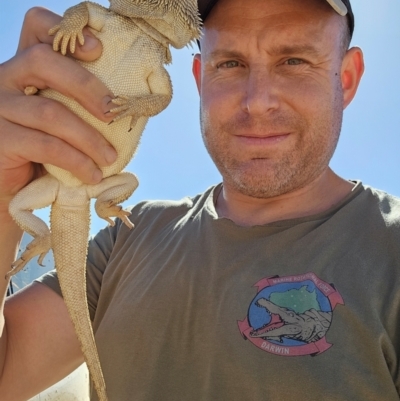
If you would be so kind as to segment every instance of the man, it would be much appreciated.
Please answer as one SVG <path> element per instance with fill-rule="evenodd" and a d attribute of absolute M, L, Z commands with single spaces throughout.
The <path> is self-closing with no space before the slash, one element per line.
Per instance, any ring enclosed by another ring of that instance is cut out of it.
<path fill-rule="evenodd" d="M 194 56 L 193 71 L 201 98 L 201 123 L 204 142 L 224 181 L 196 197 L 176 202 L 144 202 L 131 209 L 136 228 L 130 232 L 121 225 L 101 231 L 91 243 L 88 258 L 88 300 L 110 400 L 386 400 L 399 400 L 400 383 L 399 366 L 400 254 L 399 201 L 387 194 L 338 177 L 328 166 L 340 133 L 343 109 L 352 101 L 364 70 L 361 49 L 348 47 L 353 21 L 349 2 L 316 0 L 219 0 L 211 10 L 211 2 L 199 1 L 205 22 L 200 55 Z M 39 87 L 51 86 L 75 96 L 101 120 L 110 94 L 100 83 L 78 68 L 70 74 L 72 62 L 50 52 L 46 46 L 34 42 L 50 42 L 47 36 L 33 28 L 38 17 L 46 27 L 55 24 L 56 15 L 36 9 L 26 22 L 21 41 L 21 54 L 1 66 L 0 76 L 9 77 L 1 99 L 7 94 L 9 101 L 0 103 L 2 139 L 0 201 L 3 232 L 1 245 L 2 269 L 7 272 L 21 234 L 7 215 L 7 205 L 13 194 L 41 171 L 35 163 L 52 162 L 73 171 L 88 183 L 99 181 L 97 166 L 113 162 L 112 149 L 92 130 L 59 106 L 37 98 L 27 99 L 17 95 L 18 89 L 32 83 Z M 54 275 L 50 274 L 7 302 L 1 346 L 3 373 L 0 382 L 2 400 L 25 400 L 81 364 L 82 357 L 58 289 Z M 65 126 L 57 138 L 50 123 L 55 108 Z M 49 77 L 40 74 L 38 56 L 56 65 Z M 22 123 L 14 110 L 19 101 L 30 108 Z M 88 155 L 83 154 L 81 142 L 97 145 Z M 66 85 L 75 79 L 84 84 L 82 90 Z M 67 157 L 55 158 L 63 149 L 75 162 L 73 167 Z M 21 70 L 21 62 L 31 61 L 29 74 Z M 32 145 L 29 153 L 19 144 L 22 139 Z M 64 72 L 65 84 L 56 79 Z M 88 57 L 82 48 L 77 57 Z"/>

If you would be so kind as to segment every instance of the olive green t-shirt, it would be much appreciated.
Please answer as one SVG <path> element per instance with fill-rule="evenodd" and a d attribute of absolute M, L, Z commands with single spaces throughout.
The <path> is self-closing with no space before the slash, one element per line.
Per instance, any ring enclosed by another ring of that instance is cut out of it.
<path fill-rule="evenodd" d="M 110 401 L 342 401 L 399 401 L 400 381 L 399 365 L 400 347 L 400 199 L 358 183 L 346 198 L 326 212 L 312 216 L 251 227 L 240 227 L 227 218 L 218 218 L 213 202 L 217 186 L 198 196 L 177 201 L 157 201 L 141 203 L 132 208 L 131 219 L 136 227 L 131 231 L 118 221 L 116 226 L 106 228 L 90 241 L 87 268 L 88 301 Z M 55 273 L 43 277 L 40 281 L 60 293 Z"/>

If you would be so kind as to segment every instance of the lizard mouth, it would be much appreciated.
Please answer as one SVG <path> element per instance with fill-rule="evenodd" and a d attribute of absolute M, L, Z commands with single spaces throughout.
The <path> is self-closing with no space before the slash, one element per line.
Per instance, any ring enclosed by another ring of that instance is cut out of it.
<path fill-rule="evenodd" d="M 258 329 L 252 331 L 250 334 L 253 337 L 259 337 L 263 334 L 265 334 L 274 329 L 280 328 L 280 327 L 284 326 L 285 323 L 278 314 L 271 314 L 271 320 L 269 323 L 264 325 Z"/>

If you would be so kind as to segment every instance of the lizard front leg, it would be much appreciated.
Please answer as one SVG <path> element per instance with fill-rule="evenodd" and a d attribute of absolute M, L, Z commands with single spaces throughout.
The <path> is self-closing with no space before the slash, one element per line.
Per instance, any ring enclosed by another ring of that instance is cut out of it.
<path fill-rule="evenodd" d="M 92 198 L 97 198 L 95 205 L 95 209 L 99 217 L 103 218 L 113 227 L 115 224 L 111 217 L 119 217 L 129 229 L 133 228 L 134 226 L 128 218 L 130 213 L 122 208 L 118 203 L 122 202 L 129 198 L 137 187 L 138 183 L 137 178 L 133 173 L 123 172 L 116 175 L 103 179 L 99 184 L 88 186 L 88 195 Z"/>
<path fill-rule="evenodd" d="M 155 95 L 150 95 L 127 97 L 121 95 L 111 101 L 117 106 L 109 111 L 113 113 L 120 113 L 114 118 L 113 122 L 114 122 L 126 117 L 131 117 L 130 130 L 132 130 L 140 117 L 150 117 L 159 113 L 168 106 L 168 105 L 172 97 L 165 95 L 161 95 L 153 94 Z"/>
<path fill-rule="evenodd" d="M 87 7 L 87 2 L 83 2 L 66 10 L 60 23 L 49 30 L 49 35 L 51 36 L 55 35 L 53 42 L 53 49 L 58 52 L 61 43 L 61 52 L 64 56 L 67 53 L 68 43 L 70 48 L 71 53 L 75 53 L 76 41 L 77 39 L 82 46 L 84 43 L 84 39 L 82 31 L 84 27 L 88 24 L 89 18 L 89 13 Z"/>
<path fill-rule="evenodd" d="M 68 46 L 71 53 L 75 53 L 76 43 L 76 39 L 82 46 L 84 43 L 83 29 L 86 25 L 100 32 L 105 23 L 104 15 L 109 11 L 107 9 L 95 3 L 85 1 L 66 10 L 60 23 L 49 30 L 49 35 L 55 35 L 53 42 L 53 49 L 58 52 L 61 47 L 61 52 L 64 56 L 67 52 Z"/>
<path fill-rule="evenodd" d="M 32 210 L 42 208 L 50 205 L 55 201 L 59 186 L 59 181 L 49 174 L 34 181 L 20 191 L 13 199 L 10 204 L 9 209 L 10 214 L 19 226 L 22 229 L 35 238 L 29 243 L 19 259 L 12 264 L 12 270 L 7 273 L 6 278 L 9 278 L 20 271 L 34 257 L 39 255 L 38 263 L 41 265 L 45 256 L 51 248 L 51 235 L 48 226 L 39 218 L 32 214 Z"/>
<path fill-rule="evenodd" d="M 60 23 L 49 30 L 48 34 L 51 36 L 55 35 L 53 42 L 53 47 L 54 51 L 59 51 L 61 46 L 61 54 L 66 55 L 69 43 L 70 52 L 74 54 L 76 46 L 76 39 L 82 46 L 84 42 L 83 28 L 87 26 L 100 32 L 105 23 L 105 14 L 109 11 L 98 4 L 86 1 L 75 6 L 71 7 L 65 11 L 63 18 Z M 39 89 L 31 85 L 26 87 L 24 91 L 26 95 L 35 95 Z"/>

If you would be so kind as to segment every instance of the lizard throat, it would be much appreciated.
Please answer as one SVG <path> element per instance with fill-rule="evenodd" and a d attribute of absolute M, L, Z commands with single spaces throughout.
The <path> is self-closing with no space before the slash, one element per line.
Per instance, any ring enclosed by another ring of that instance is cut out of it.
<path fill-rule="evenodd" d="M 166 51 L 166 64 L 170 64 L 172 61 L 172 56 L 169 47 L 170 43 L 169 39 L 157 30 L 143 19 L 141 18 L 135 18 L 131 17 L 130 19 L 143 31 L 148 35 L 161 44 L 165 47 Z"/>

